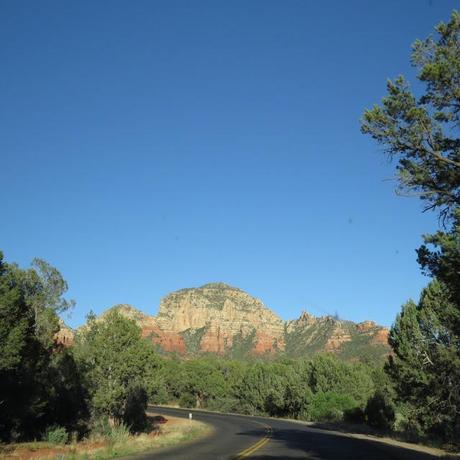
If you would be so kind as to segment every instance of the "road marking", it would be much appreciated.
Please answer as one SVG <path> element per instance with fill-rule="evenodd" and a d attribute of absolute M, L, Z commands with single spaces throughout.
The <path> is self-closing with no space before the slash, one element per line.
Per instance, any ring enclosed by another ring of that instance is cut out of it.
<path fill-rule="evenodd" d="M 254 423 L 264 426 L 266 432 L 265 436 L 254 444 L 250 446 L 244 450 L 238 453 L 234 460 L 238 460 L 242 459 L 247 458 L 256 451 L 268 443 L 271 437 L 273 432 L 272 427 L 264 423 L 254 421 Z"/>

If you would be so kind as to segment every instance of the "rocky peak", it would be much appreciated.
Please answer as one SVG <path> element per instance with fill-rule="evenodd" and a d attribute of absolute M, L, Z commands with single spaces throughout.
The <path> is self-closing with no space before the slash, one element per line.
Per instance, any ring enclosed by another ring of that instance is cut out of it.
<path fill-rule="evenodd" d="M 174 292 L 161 299 L 158 318 L 162 326 L 168 329 L 181 331 L 191 328 L 195 328 L 219 326 L 236 332 L 244 332 L 262 326 L 268 329 L 282 330 L 283 323 L 281 319 L 270 310 L 259 300 L 241 290 L 222 283 L 212 283 L 196 288 L 191 288 Z"/>
<path fill-rule="evenodd" d="M 376 328 L 377 326 L 377 324 L 373 321 L 366 321 L 359 323 L 356 325 L 357 329 L 363 332 L 369 331 Z"/>
<path fill-rule="evenodd" d="M 224 283 L 207 283 L 200 287 L 183 289 L 173 292 L 161 299 L 158 316 L 148 315 L 127 304 L 116 305 L 101 315 L 100 321 L 111 311 L 116 311 L 135 322 L 141 327 L 143 335 L 164 351 L 173 352 L 190 356 L 201 353 L 229 354 L 234 357 L 241 357 L 249 354 L 264 355 L 304 356 L 326 351 L 336 353 L 347 359 L 355 359 L 370 352 L 378 359 L 385 355 L 389 351 L 387 343 L 388 330 L 377 325 L 370 320 L 358 324 L 331 316 L 316 317 L 304 310 L 298 319 L 285 322 L 268 308 L 258 299 L 237 288 Z M 60 336 L 63 343 L 69 342 L 70 334 L 63 324 Z"/>
<path fill-rule="evenodd" d="M 226 290 L 232 290 L 241 292 L 245 292 L 240 289 L 222 282 L 211 282 L 213 283 L 208 283 L 204 285 L 197 289 L 207 289 Z"/>
<path fill-rule="evenodd" d="M 54 339 L 56 342 L 65 346 L 70 346 L 74 342 L 75 332 L 75 331 L 65 324 L 65 322 L 61 319 L 59 319 L 59 331 L 55 334 Z"/>
<path fill-rule="evenodd" d="M 307 311 L 303 310 L 298 320 L 299 323 L 306 324 L 312 324 L 316 322 L 317 320 L 317 318 L 309 313 Z"/>

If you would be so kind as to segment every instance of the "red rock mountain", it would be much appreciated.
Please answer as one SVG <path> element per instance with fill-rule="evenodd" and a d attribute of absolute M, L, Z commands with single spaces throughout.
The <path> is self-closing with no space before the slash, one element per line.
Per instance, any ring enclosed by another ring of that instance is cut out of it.
<path fill-rule="evenodd" d="M 380 358 L 389 353 L 387 342 L 388 330 L 370 321 L 357 324 L 328 316 L 317 318 L 303 311 L 299 319 L 285 322 L 271 311 L 259 300 L 239 289 L 222 283 L 211 283 L 198 288 L 181 289 L 168 295 L 161 300 L 157 317 L 147 315 L 128 305 L 117 305 L 108 311 L 115 310 L 134 321 L 141 327 L 143 335 L 148 338 L 164 352 L 174 352 L 184 355 L 192 356 L 207 352 L 238 358 L 250 355 L 267 356 L 284 355 L 294 357 L 310 355 L 322 351 L 334 352 L 346 359 Z"/>

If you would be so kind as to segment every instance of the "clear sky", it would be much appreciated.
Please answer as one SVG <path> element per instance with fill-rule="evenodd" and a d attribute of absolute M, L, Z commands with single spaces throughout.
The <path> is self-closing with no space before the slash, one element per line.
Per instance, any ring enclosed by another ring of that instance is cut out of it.
<path fill-rule="evenodd" d="M 58 267 L 70 285 L 69 296 L 78 302 L 68 324 L 80 325 L 91 308 L 97 313 L 117 303 L 129 303 L 148 313 L 156 313 L 161 297 L 176 289 L 220 281 L 235 285 L 258 297 L 284 319 L 297 318 L 303 308 L 316 315 L 331 313 L 356 321 L 370 319 L 389 326 L 405 300 L 417 296 L 428 280 L 420 274 L 415 253 L 423 235 L 437 226 L 435 214 L 422 214 L 419 200 L 394 196 L 393 168 L 375 143 L 360 133 L 359 121 L 364 109 L 379 101 L 385 92 L 386 78 L 403 74 L 413 79 L 414 73 L 409 64 L 410 44 L 417 38 L 425 38 L 440 20 L 447 20 L 459 1 L 437 0 L 334 1 L 288 0 L 194 1 L 0 0 L 0 246 L 7 260 L 26 266 L 37 256 Z"/>

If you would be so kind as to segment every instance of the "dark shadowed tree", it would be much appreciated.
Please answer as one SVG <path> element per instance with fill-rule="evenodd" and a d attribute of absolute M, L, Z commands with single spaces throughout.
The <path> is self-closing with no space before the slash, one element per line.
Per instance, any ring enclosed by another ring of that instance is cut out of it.
<path fill-rule="evenodd" d="M 53 301 L 44 301 L 50 298 L 47 292 L 50 280 L 42 277 L 34 268 L 23 270 L 16 265 L 5 263 L 0 252 L 0 438 L 4 440 L 17 439 L 26 439 L 40 436 L 48 425 L 58 424 L 70 429 L 76 429 L 79 416 L 83 417 L 85 411 L 83 393 L 73 360 L 70 354 L 55 343 L 53 339 L 59 325 L 54 306 L 62 302 L 61 296 L 66 289 L 55 290 Z M 54 279 L 63 279 L 58 271 L 43 262 L 53 274 Z"/>

